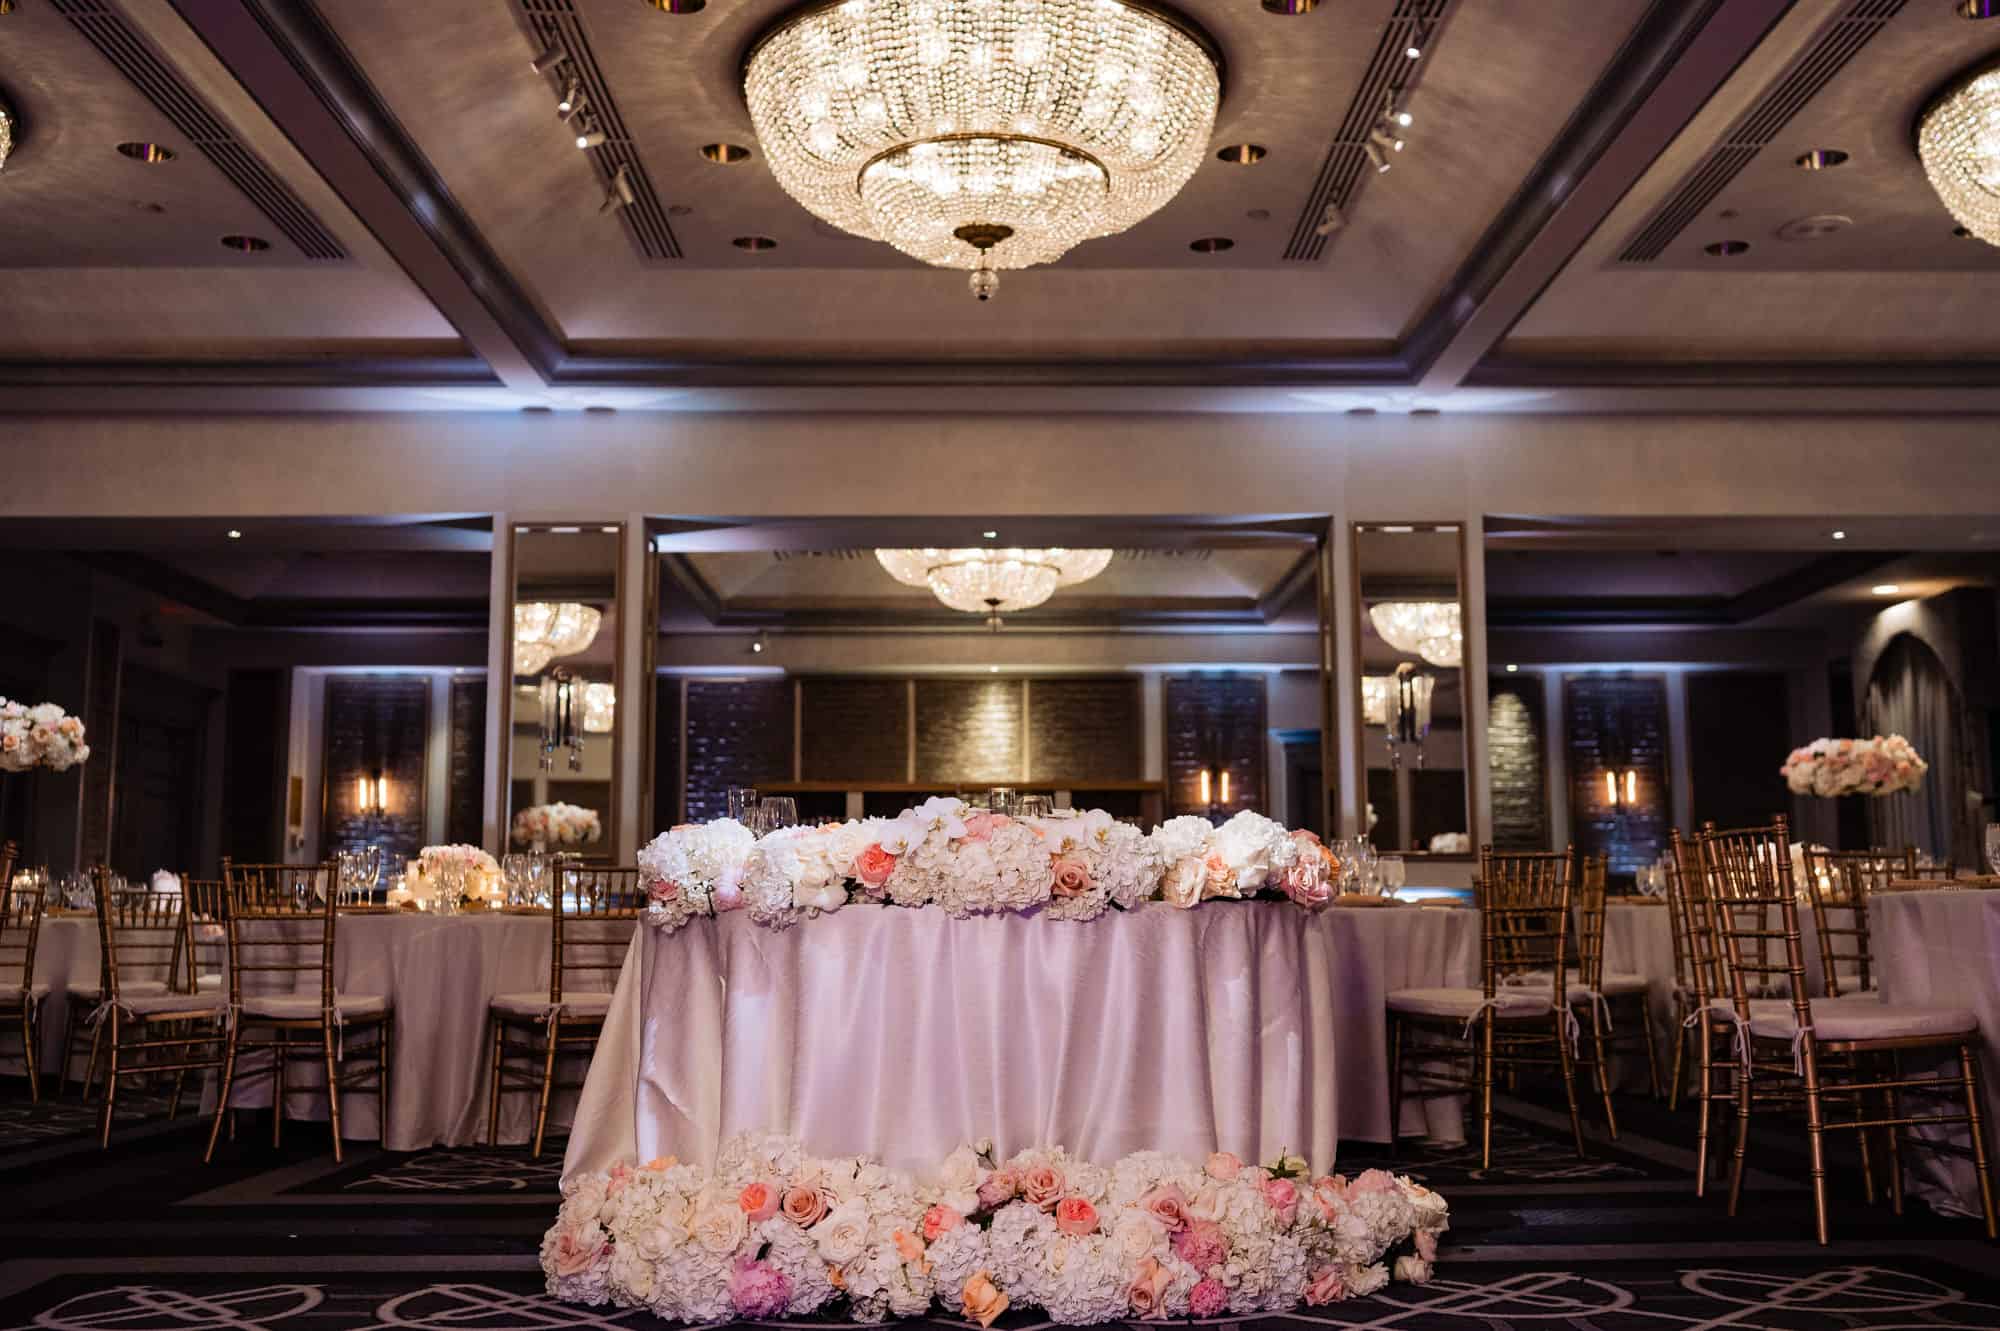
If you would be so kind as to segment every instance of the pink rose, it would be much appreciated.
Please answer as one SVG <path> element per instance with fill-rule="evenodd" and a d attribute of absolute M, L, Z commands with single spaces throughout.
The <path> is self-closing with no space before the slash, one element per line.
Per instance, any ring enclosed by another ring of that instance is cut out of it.
<path fill-rule="evenodd" d="M 791 1296 L 790 1281 L 784 1273 L 766 1261 L 741 1261 L 737 1266 L 729 1281 L 729 1293 L 733 1307 L 740 1316 L 756 1318 L 775 1318 L 786 1314 Z"/>
<path fill-rule="evenodd" d="M 648 894 L 651 900 L 663 903 L 670 902 L 678 899 L 682 889 L 679 883 L 664 879 L 651 879 L 648 883 Z"/>
<path fill-rule="evenodd" d="M 1233 888 L 1234 875 L 1219 853 L 1211 851 L 1204 862 L 1205 876 L 1204 897 L 1211 897 L 1230 893 Z"/>
<path fill-rule="evenodd" d="M 1393 1175 L 1381 1169 L 1369 1169 L 1358 1175 L 1350 1186 L 1350 1191 L 1364 1195 L 1376 1193 L 1394 1191 L 1398 1186 Z"/>
<path fill-rule="evenodd" d="M 995 831 L 1010 825 L 1013 820 L 1005 815 L 986 812 L 979 812 L 968 815 L 963 821 L 966 829 L 964 839 L 970 841 L 987 841 Z"/>
<path fill-rule="evenodd" d="M 1205 1171 L 1211 1178 L 1225 1182 L 1235 1179 L 1242 1169 L 1242 1160 L 1231 1152 L 1217 1152 L 1209 1155 L 1205 1164 Z"/>
<path fill-rule="evenodd" d="M 988 1327 L 1009 1307 L 1010 1299 L 995 1286 L 987 1272 L 980 1271 L 967 1279 L 961 1291 L 961 1311 L 968 1319 L 976 1321 L 983 1327 Z"/>
<path fill-rule="evenodd" d="M 1093 886 L 1088 866 L 1081 861 L 1073 858 L 1065 857 L 1056 860 L 1053 865 L 1054 873 L 1052 892 L 1056 897 L 1073 898 L 1086 892 Z"/>
<path fill-rule="evenodd" d="M 1213 1277 L 1205 1277 L 1190 1290 L 1189 1314 L 1197 1318 L 1209 1318 L 1219 1316 L 1227 1308 L 1227 1292 L 1221 1282 Z"/>
<path fill-rule="evenodd" d="M 1140 1207 L 1150 1214 L 1170 1233 L 1179 1231 L 1186 1226 L 1190 1218 L 1184 1193 L 1178 1186 L 1160 1185 L 1140 1198 Z"/>
<path fill-rule="evenodd" d="M 1044 1165 L 1031 1168 L 1021 1177 L 1020 1192 L 1022 1199 L 1046 1212 L 1052 1210 L 1063 1195 L 1065 1182 L 1060 1172 L 1049 1166 Z"/>
<path fill-rule="evenodd" d="M 1191 1267 L 1204 1274 L 1227 1261 L 1227 1240 L 1220 1224 L 1213 1220 L 1195 1220 L 1175 1235 L 1172 1244 L 1174 1252 Z"/>
<path fill-rule="evenodd" d="M 1289 1225 L 1295 1215 L 1298 1198 L 1296 1189 L 1290 1178 L 1270 1178 L 1263 1183 L 1263 1191 L 1266 1201 L 1280 1216 L 1282 1223 Z"/>
<path fill-rule="evenodd" d="M 1322 1178 L 1316 1181 L 1314 1188 L 1314 1198 L 1324 1219 L 1331 1224 L 1345 1208 L 1347 1186 L 1345 1178 L 1336 1175 Z"/>
<path fill-rule="evenodd" d="M 719 913 L 741 909 L 745 906 L 741 889 L 741 867 L 725 868 L 714 887 L 711 896 L 714 912 Z"/>
<path fill-rule="evenodd" d="M 769 1219 L 777 1212 L 780 1202 L 779 1190 L 764 1182 L 758 1181 L 746 1185 L 739 1195 L 739 1205 L 750 1223 L 755 1224 Z"/>
<path fill-rule="evenodd" d="M 608 1245 L 588 1245 L 583 1243 L 568 1229 L 559 1236 L 553 1256 L 553 1261 L 557 1275 L 567 1277 L 580 1275 L 589 1269 Z"/>
<path fill-rule="evenodd" d="M 1345 1296 L 1344 1283 L 1341 1268 L 1335 1264 L 1328 1264 L 1313 1274 L 1304 1292 L 1304 1302 L 1309 1305 L 1318 1306 L 1337 1302 Z"/>
<path fill-rule="evenodd" d="M 828 1208 L 825 1196 L 815 1188 L 792 1187 L 784 1193 L 781 1205 L 782 1212 L 787 1219 L 804 1228 L 817 1224 L 825 1215 Z"/>
<path fill-rule="evenodd" d="M 1434 1263 L 1437 1257 L 1438 1236 L 1436 1230 L 1424 1229 L 1417 1229 L 1414 1236 L 1416 1254 L 1424 1263 Z"/>
<path fill-rule="evenodd" d="M 1070 1196 L 1062 1199 L 1056 1206 L 1054 1212 L 1058 1230 L 1066 1235 L 1081 1236 L 1095 1232 L 1099 1223 L 1099 1218 L 1091 1202 L 1081 1196 Z"/>
<path fill-rule="evenodd" d="M 1128 1286 L 1127 1297 L 1132 1310 L 1143 1317 L 1163 1318 L 1166 1314 L 1165 1295 L 1173 1277 L 1155 1258 L 1147 1257 L 1138 1263 L 1132 1280 Z"/>
<path fill-rule="evenodd" d="M 854 868 L 855 875 L 862 884 L 873 892 L 883 888 L 896 867 L 897 857 L 888 853 L 878 844 L 871 844 L 856 857 Z"/>
<path fill-rule="evenodd" d="M 1002 1169 L 991 1172 L 977 1189 L 977 1198 L 981 1209 L 988 1210 L 996 1209 L 1014 1197 L 1018 1187 L 1018 1180 L 1013 1170 Z"/>
<path fill-rule="evenodd" d="M 922 1222 L 922 1236 L 927 1243 L 935 1243 L 939 1237 L 962 1224 L 964 1219 L 957 1211 L 941 1204 L 932 1204 L 925 1213 Z"/>

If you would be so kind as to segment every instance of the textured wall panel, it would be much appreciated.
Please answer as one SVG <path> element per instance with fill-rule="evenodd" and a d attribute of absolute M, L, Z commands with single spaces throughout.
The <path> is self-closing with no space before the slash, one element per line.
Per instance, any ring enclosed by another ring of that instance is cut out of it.
<path fill-rule="evenodd" d="M 678 676 L 660 675 L 655 678 L 654 804 L 650 834 L 642 834 L 641 843 L 683 821 L 681 805 L 681 752 L 682 730 L 681 701 L 682 680 Z"/>
<path fill-rule="evenodd" d="M 982 784 L 1011 784 L 1022 779 L 1021 760 L 1024 719 L 1021 681 L 1000 679 L 924 679 L 916 681 L 916 771 L 919 782 Z"/>
<path fill-rule="evenodd" d="M 686 814 L 688 821 L 706 821 L 727 814 L 726 789 L 731 785 L 754 785 L 791 779 L 793 742 L 793 681 L 781 678 L 734 681 L 690 680 L 687 687 L 686 746 Z"/>
<path fill-rule="evenodd" d="M 424 824 L 425 768 L 430 682 L 425 675 L 329 675 L 325 686 L 323 854 L 365 845 L 381 846 L 386 861 L 413 856 L 425 845 Z M 357 778 L 384 775 L 390 783 L 388 811 L 385 815 L 365 814 L 358 809 Z"/>
<path fill-rule="evenodd" d="M 1726 829 L 1768 824 L 1776 814 L 1790 811 L 1791 798 L 1777 768 L 1793 746 L 1787 679 L 1781 672 L 1692 672 L 1686 677 L 1687 721 L 1691 737 L 1690 772 L 1692 818 L 1696 827 L 1709 820 Z M 1837 803 L 1862 805 L 1864 800 L 1844 800 Z"/>
<path fill-rule="evenodd" d="M 1266 679 L 1262 674 L 1201 674 L 1166 676 L 1163 699 L 1169 815 L 1208 813 L 1199 802 L 1199 772 L 1205 768 L 1218 774 L 1210 789 L 1217 798 L 1216 813 L 1226 815 L 1240 809 L 1261 810 L 1265 804 Z M 1219 801 L 1219 771 L 1225 766 L 1230 774 L 1231 800 L 1224 806 Z"/>
<path fill-rule="evenodd" d="M 1563 700 L 1573 839 L 1579 853 L 1607 853 L 1610 873 L 1628 878 L 1666 849 L 1672 814 L 1667 757 L 1669 727 L 1665 679 L 1659 675 L 1606 674 L 1573 675 L 1565 679 Z M 1607 797 L 1605 775 L 1628 767 L 1637 773 L 1637 803 L 1619 811 Z"/>
<path fill-rule="evenodd" d="M 450 680 L 446 830 L 448 842 L 475 845 L 482 843 L 487 684 L 484 674 L 455 676 Z"/>
<path fill-rule="evenodd" d="M 875 677 L 806 677 L 799 682 L 801 715 L 800 727 L 801 777 L 813 781 L 902 782 L 908 778 L 909 686 L 906 680 Z"/>
<path fill-rule="evenodd" d="M 1031 775 L 1036 779 L 1125 781 L 1140 779 L 1143 769 L 1141 684 L 1135 675 L 1102 677 L 1063 677 L 1033 680 L 1030 684 L 1028 714 Z"/>
<path fill-rule="evenodd" d="M 1493 845 L 1502 850 L 1549 850 L 1549 816 L 1544 748 L 1545 697 L 1541 679 L 1536 677 L 1504 674 L 1491 676 L 1488 738 L 1493 804 Z"/>

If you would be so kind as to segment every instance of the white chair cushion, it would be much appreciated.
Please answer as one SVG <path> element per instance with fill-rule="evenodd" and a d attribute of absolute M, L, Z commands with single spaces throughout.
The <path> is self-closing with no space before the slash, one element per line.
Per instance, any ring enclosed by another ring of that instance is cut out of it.
<path fill-rule="evenodd" d="M 119 981 L 119 993 L 124 996 L 161 994 L 167 992 L 168 987 L 164 981 Z M 67 985 L 67 993 L 73 1000 L 94 1002 L 100 997 L 100 986 L 94 982 L 78 982 Z"/>
<path fill-rule="evenodd" d="M 228 1004 L 211 995 L 157 992 L 153 993 L 127 993 L 121 984 L 119 1003 L 122 1010 L 129 1015 L 158 1019 L 181 1017 L 220 1017 L 226 1014 Z"/>
<path fill-rule="evenodd" d="M 1937 1036 L 1976 1035 L 1979 1026 L 1974 1012 L 1960 1008 L 1888 1005 L 1871 998 L 1857 996 L 1834 999 L 1816 999 L 1811 1001 L 1811 1021 L 1817 1039 L 1824 1041 L 1857 1041 Z M 1789 1002 L 1752 1004 L 1751 1034 L 1764 1038 L 1790 1040 L 1796 1031 L 1795 1014 Z"/>
<path fill-rule="evenodd" d="M 517 1017 L 541 1017 L 550 1005 L 548 992 L 544 990 L 497 994 L 491 1000 L 491 1009 L 500 1014 Z M 608 1013 L 612 995 L 607 992 L 573 992 L 564 994 L 561 1011 L 565 1017 L 601 1017 Z"/>
<path fill-rule="evenodd" d="M 298 994 L 294 995 L 246 995 L 243 1001 L 243 1013 L 247 1018 L 289 1021 L 317 1021 L 323 1014 L 319 994 Z M 349 1020 L 385 1015 L 390 1007 L 389 998 L 383 995 L 336 993 L 334 1000 L 337 1016 Z"/>
<path fill-rule="evenodd" d="M 223 976 L 218 973 L 207 973 L 196 976 L 196 982 L 197 990 L 202 992 L 219 991 L 223 986 Z"/>
<path fill-rule="evenodd" d="M 1407 989 L 1389 992 L 1386 1002 L 1389 1010 L 1409 1015 L 1469 1019 L 1481 1009 L 1486 1000 L 1482 989 L 1444 987 Z M 1503 1018 L 1529 1017 L 1549 1014 L 1549 992 L 1543 989 L 1503 988 L 1496 994 L 1497 1012 Z"/>
<path fill-rule="evenodd" d="M 23 989 L 15 988 L 0 991 L 0 1006 L 12 1010 L 17 1010 L 23 1003 L 31 1007 L 40 1003 L 51 990 L 46 982 L 32 982 Z"/>

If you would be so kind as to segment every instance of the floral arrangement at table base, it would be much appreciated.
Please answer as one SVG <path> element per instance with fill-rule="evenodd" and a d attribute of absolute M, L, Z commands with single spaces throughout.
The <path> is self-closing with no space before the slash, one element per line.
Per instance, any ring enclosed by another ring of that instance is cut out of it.
<path fill-rule="evenodd" d="M 1852 795 L 1880 796 L 1920 790 L 1928 765 L 1904 736 L 1894 735 L 1864 739 L 1822 738 L 1792 751 L 1780 771 L 1792 793 L 1828 798 Z"/>
<path fill-rule="evenodd" d="M 81 720 L 50 701 L 32 705 L 0 697 L 0 772 L 25 772 L 39 767 L 61 772 L 88 760 L 91 751 L 85 740 L 85 728 Z"/>
<path fill-rule="evenodd" d="M 600 816 L 595 810 L 558 801 L 519 810 L 512 821 L 511 838 L 513 845 L 542 848 L 597 843 L 603 837 Z"/>
<path fill-rule="evenodd" d="M 1354 1178 L 1312 1175 L 1296 1157 L 1258 1168 L 1224 1152 L 1198 1162 L 1148 1150 L 1104 1166 L 1072 1158 L 1060 1148 L 1030 1149 L 998 1162 L 988 1141 L 959 1148 L 925 1181 L 862 1157 L 814 1158 L 792 1137 L 749 1134 L 726 1141 L 712 1171 L 668 1159 L 565 1179 L 561 1211 L 540 1247 L 550 1295 L 572 1303 L 643 1308 L 666 1320 L 693 1323 L 806 1316 L 870 1323 L 942 1311 L 988 1325 L 1009 1308 L 1036 1308 L 1059 1324 L 1281 1312 L 1370 1295 L 1392 1279 L 1427 1281 L 1449 1216 L 1445 1199 L 1407 1178 L 1372 1169 Z"/>
<path fill-rule="evenodd" d="M 937 798 L 890 819 L 876 818 L 827 826 L 783 828 L 759 839 L 731 819 L 678 827 L 655 839 L 637 855 L 649 896 L 648 922 L 664 930 L 678 929 L 694 917 L 744 909 L 758 924 L 780 929 L 860 900 L 911 907 L 935 905 L 958 918 L 980 913 L 1038 912 L 1058 920 L 1083 921 L 1158 897 L 1184 909 L 1206 901 L 1270 895 L 1316 910 L 1332 902 L 1343 866 L 1310 831 L 1290 831 L 1255 812 L 1241 811 L 1220 827 L 1193 816 L 1173 818 L 1147 833 L 1097 809 L 1066 817 L 1014 818 L 971 808 L 956 799 Z"/>

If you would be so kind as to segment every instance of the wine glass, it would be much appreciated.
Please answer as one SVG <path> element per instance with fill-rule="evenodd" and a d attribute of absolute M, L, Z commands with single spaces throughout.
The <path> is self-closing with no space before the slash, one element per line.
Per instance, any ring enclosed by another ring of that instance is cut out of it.
<path fill-rule="evenodd" d="M 766 822 L 766 831 L 773 831 L 796 826 L 798 819 L 795 797 L 775 796 L 762 799 L 759 806 Z"/>
<path fill-rule="evenodd" d="M 726 791 L 727 803 L 727 816 L 731 819 L 745 824 L 749 823 L 751 813 L 759 806 L 759 796 L 754 787 L 744 786 L 729 786 Z"/>
<path fill-rule="evenodd" d="M 1406 885 L 1406 863 L 1402 856 L 1396 855 L 1379 857 L 1377 864 L 1384 895 L 1393 897 Z"/>
<path fill-rule="evenodd" d="M 1984 848 L 1989 871 L 2000 875 L 2000 822 L 1990 822 L 1985 825 L 1984 834 Z"/>
<path fill-rule="evenodd" d="M 1034 794 L 1020 796 L 1018 807 L 1018 816 L 1022 818 L 1049 818 L 1053 809 L 1053 797 L 1046 795 Z"/>

